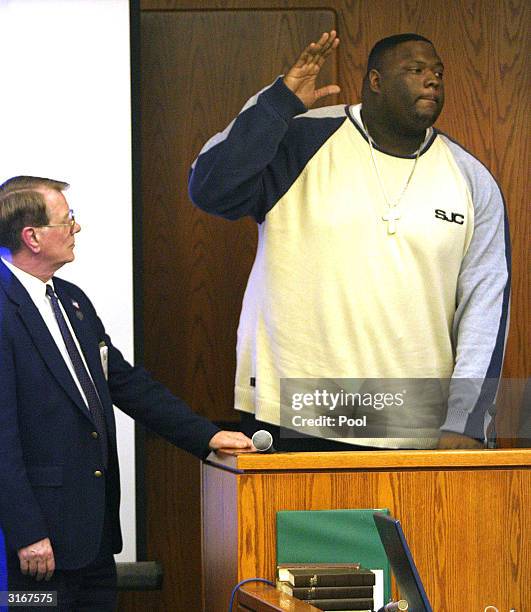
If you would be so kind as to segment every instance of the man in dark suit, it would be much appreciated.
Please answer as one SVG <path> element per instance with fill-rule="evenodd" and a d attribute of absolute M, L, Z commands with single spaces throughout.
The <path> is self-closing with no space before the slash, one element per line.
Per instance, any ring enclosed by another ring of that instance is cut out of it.
<path fill-rule="evenodd" d="M 113 404 L 171 442 L 201 458 L 211 450 L 233 453 L 253 450 L 251 441 L 239 432 L 222 431 L 206 419 L 198 416 L 142 368 L 131 366 L 114 347 L 89 299 L 77 286 L 53 276 L 57 269 L 74 259 L 75 234 L 81 230 L 62 192 L 69 186 L 63 182 L 32 177 L 14 177 L 0 186 L 0 245 L 3 249 L 0 270 L 0 522 L 7 544 L 9 590 L 58 591 L 60 610 L 114 610 L 116 595 L 116 571 L 113 554 L 120 551 L 122 544 L 119 520 L 119 475 Z"/>

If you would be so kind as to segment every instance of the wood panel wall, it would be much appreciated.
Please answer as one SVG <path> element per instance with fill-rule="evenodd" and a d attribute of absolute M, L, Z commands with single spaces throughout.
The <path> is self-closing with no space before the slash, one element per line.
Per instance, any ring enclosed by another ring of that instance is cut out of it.
<path fill-rule="evenodd" d="M 513 245 L 513 298 L 510 333 L 504 372 L 507 378 L 522 379 L 528 375 L 530 343 L 527 312 L 529 304 L 528 247 L 529 209 L 526 188 L 528 169 L 526 96 L 529 89 L 528 42 L 529 9 L 526 0 L 303 0 L 289 2 L 284 0 L 142 0 L 141 97 L 145 365 L 162 381 L 202 413 L 215 420 L 235 420 L 232 408 L 236 329 L 244 287 L 254 256 L 257 229 L 249 219 L 233 223 L 208 216 L 192 207 L 187 196 L 188 167 L 206 140 L 227 125 L 248 98 L 286 68 L 308 41 L 333 26 L 339 29 L 341 45 L 323 80 L 337 80 L 343 92 L 325 103 L 357 102 L 368 52 L 375 40 L 397 32 L 416 31 L 433 40 L 446 66 L 447 103 L 438 125 L 479 157 L 499 180 L 507 201 Z M 146 443 L 146 479 L 148 556 L 164 562 L 165 584 L 162 593 L 121 596 L 121 610 L 200 610 L 199 467 L 197 461 L 149 434 Z M 504 417 L 503 431 L 515 431 L 519 416 L 517 400 Z"/>

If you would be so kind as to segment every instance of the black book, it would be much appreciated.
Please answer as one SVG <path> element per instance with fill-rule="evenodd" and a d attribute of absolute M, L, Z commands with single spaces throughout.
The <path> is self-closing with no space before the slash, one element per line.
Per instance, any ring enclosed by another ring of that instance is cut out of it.
<path fill-rule="evenodd" d="M 277 588 L 287 594 L 303 600 L 314 599 L 337 599 L 360 598 L 373 598 L 373 586 L 334 586 L 312 587 L 294 587 L 286 582 L 277 582 Z"/>
<path fill-rule="evenodd" d="M 332 569 L 335 571 L 340 568 L 348 570 L 355 569 L 360 569 L 361 565 L 359 562 L 337 562 L 333 563 L 327 562 L 304 562 L 300 563 L 283 563 L 277 565 L 277 569 L 278 579 L 281 581 L 286 581 L 288 572 L 293 569 L 312 569 L 315 573 L 319 573 L 327 569 Z"/>
<path fill-rule="evenodd" d="M 322 610 L 330 611 L 361 610 L 373 609 L 374 601 L 372 598 L 351 598 L 347 599 L 324 599 L 306 600 L 309 604 Z"/>
<path fill-rule="evenodd" d="M 334 570 L 328 567 L 326 570 L 318 571 L 311 569 L 293 569 L 288 572 L 287 582 L 295 587 L 313 587 L 336 586 L 373 586 L 375 583 L 375 575 L 369 570 L 363 568 L 347 570 L 343 568 Z"/>

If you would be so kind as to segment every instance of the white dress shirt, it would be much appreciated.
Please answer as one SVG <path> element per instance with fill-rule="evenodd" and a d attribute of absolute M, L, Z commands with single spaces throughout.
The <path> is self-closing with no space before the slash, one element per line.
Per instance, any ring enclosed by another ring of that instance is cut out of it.
<path fill-rule="evenodd" d="M 54 289 L 52 278 L 46 284 L 38 278 L 18 268 L 1 256 L 2 261 L 22 284 L 28 293 L 42 317 L 64 360 L 81 395 L 88 407 L 88 402 L 78 379 L 64 341 L 58 324 L 53 311 L 50 299 L 46 295 L 46 286 L 49 285 Z M 91 376 L 84 356 L 76 336 L 60 300 L 59 305 L 69 329 L 89 375 Z"/>

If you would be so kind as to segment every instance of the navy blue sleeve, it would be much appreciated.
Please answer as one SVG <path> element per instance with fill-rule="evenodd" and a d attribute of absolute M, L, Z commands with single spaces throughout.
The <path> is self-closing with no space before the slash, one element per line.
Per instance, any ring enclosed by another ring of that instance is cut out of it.
<path fill-rule="evenodd" d="M 0 289 L 0 460 L 2 467 L 0 471 L 0 527 L 3 531 L 8 549 L 16 550 L 50 536 L 49 530 L 30 482 L 21 441 L 17 393 L 17 387 L 20 383 L 16 373 L 14 350 L 10 337 L 18 318 L 14 312 L 8 314 L 9 305 L 2 297 Z M 31 358 L 26 353 L 25 358 Z"/>
<path fill-rule="evenodd" d="M 209 452 L 209 441 L 220 429 L 209 420 L 191 410 L 185 402 L 170 392 L 166 387 L 156 380 L 141 366 L 132 366 L 113 344 L 89 299 L 77 287 L 69 285 L 77 290 L 77 299 L 84 304 L 84 309 L 91 312 L 95 322 L 96 334 L 99 340 L 104 340 L 109 350 L 108 373 L 108 387 L 113 404 L 132 418 L 139 421 L 149 429 L 157 433 L 173 444 L 200 458 L 206 457 Z"/>
<path fill-rule="evenodd" d="M 238 116 L 226 129 L 209 140 L 203 148 L 191 169 L 189 183 L 190 198 L 201 209 L 228 219 L 236 219 L 249 215 L 259 222 L 263 221 L 267 213 L 288 190 L 311 158 L 333 132 L 343 123 L 345 116 L 312 118 L 315 111 L 299 116 L 307 110 L 300 100 L 284 84 L 280 77 L 276 82 L 248 101 Z"/>

